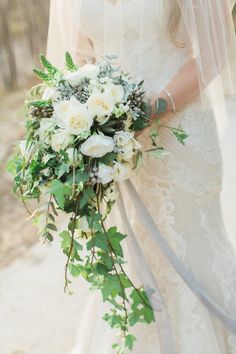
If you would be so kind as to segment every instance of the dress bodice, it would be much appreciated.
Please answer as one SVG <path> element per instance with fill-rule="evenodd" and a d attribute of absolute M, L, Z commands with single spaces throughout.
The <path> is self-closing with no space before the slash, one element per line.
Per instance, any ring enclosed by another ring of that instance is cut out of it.
<path fill-rule="evenodd" d="M 123 68 L 134 76 L 145 80 L 146 90 L 149 95 L 155 94 L 165 86 L 168 82 L 186 62 L 190 54 L 188 45 L 183 48 L 177 47 L 171 40 L 168 35 L 168 22 L 173 0 L 147 0 L 143 1 L 135 0 L 117 0 L 115 3 L 108 0 L 81 0 L 80 26 L 85 35 L 91 40 L 97 57 L 107 54 L 117 54 Z M 181 40 L 187 40 L 182 25 L 180 22 L 179 33 Z"/>

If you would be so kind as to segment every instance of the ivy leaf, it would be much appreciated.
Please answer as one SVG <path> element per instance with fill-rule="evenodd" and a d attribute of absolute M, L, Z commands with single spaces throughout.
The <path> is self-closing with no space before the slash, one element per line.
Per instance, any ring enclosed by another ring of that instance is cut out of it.
<path fill-rule="evenodd" d="M 95 193 L 93 189 L 93 187 L 89 187 L 85 189 L 82 194 L 80 201 L 80 208 L 82 209 L 89 201 L 90 200 L 94 197 L 95 197 Z"/>
<path fill-rule="evenodd" d="M 81 273 L 81 271 L 80 266 L 76 266 L 75 264 L 71 263 L 69 265 L 69 269 L 72 276 L 74 277 L 78 277 Z"/>
<path fill-rule="evenodd" d="M 108 237 L 113 249 L 115 252 L 117 256 L 123 257 L 123 252 L 122 248 L 120 244 L 121 241 L 126 238 L 126 235 L 120 233 L 115 230 L 118 230 L 114 227 L 112 228 L 110 228 L 107 233 Z"/>
<path fill-rule="evenodd" d="M 121 293 L 121 286 L 118 278 L 115 274 L 114 276 L 110 276 L 109 278 L 105 278 L 104 282 L 103 283 L 101 291 L 102 291 L 103 301 L 106 301 L 110 296 L 113 298 L 114 298 Z"/>
<path fill-rule="evenodd" d="M 101 232 L 96 232 L 92 239 L 87 243 L 87 250 L 89 250 L 93 248 L 94 247 L 96 247 L 104 251 L 108 251 L 108 248 L 105 234 Z"/>
<path fill-rule="evenodd" d="M 61 209 L 64 209 L 65 203 L 65 198 L 71 196 L 72 191 L 70 187 L 67 185 L 58 180 L 53 180 L 51 183 L 51 187 L 48 192 L 54 196 L 58 204 Z"/>
<path fill-rule="evenodd" d="M 107 153 L 107 154 L 100 158 L 99 162 L 103 163 L 103 164 L 107 165 L 111 162 L 116 158 L 117 154 L 113 152 L 109 153 Z"/>
<path fill-rule="evenodd" d="M 178 128 L 179 129 L 174 129 L 173 127 L 172 132 L 180 143 L 183 145 L 185 145 L 185 139 L 189 137 L 188 136 L 184 130 L 182 128 L 180 124 Z"/>
<path fill-rule="evenodd" d="M 131 334 L 128 334 L 125 338 L 125 345 L 128 349 L 132 350 L 135 342 L 137 341 L 137 338 Z"/>
<path fill-rule="evenodd" d="M 80 183 L 84 183 L 88 181 L 89 179 L 89 175 L 86 171 L 76 170 L 75 177 L 75 182 L 79 184 Z"/>
<path fill-rule="evenodd" d="M 59 234 L 59 235 L 62 239 L 61 244 L 61 248 L 64 250 L 62 251 L 66 251 L 70 246 L 71 242 L 71 237 L 69 232 L 68 231 L 64 231 Z"/>
<path fill-rule="evenodd" d="M 59 165 L 61 166 L 59 167 L 57 172 L 58 178 L 61 178 L 64 174 L 69 172 L 70 166 L 70 164 L 61 164 L 63 165 Z"/>

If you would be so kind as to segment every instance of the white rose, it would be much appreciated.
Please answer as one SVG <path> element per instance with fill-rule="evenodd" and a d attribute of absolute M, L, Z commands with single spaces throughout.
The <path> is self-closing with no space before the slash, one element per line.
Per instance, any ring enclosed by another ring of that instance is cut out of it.
<path fill-rule="evenodd" d="M 58 152 L 61 150 L 62 150 L 66 149 L 68 145 L 72 143 L 73 141 L 72 137 L 67 134 L 67 132 L 63 131 L 56 133 L 51 137 L 51 146 L 54 151 Z"/>
<path fill-rule="evenodd" d="M 104 124 L 108 119 L 108 118 L 114 109 L 115 108 L 115 104 L 114 100 L 112 96 L 104 92 L 104 93 L 98 92 L 100 91 L 95 91 L 89 98 L 87 102 L 88 108 L 92 115 L 97 117 L 97 121 L 102 124 Z"/>
<path fill-rule="evenodd" d="M 56 124 L 61 128 L 65 129 L 69 133 L 75 135 L 79 135 L 85 132 L 89 131 L 93 123 L 93 119 L 92 116 L 88 110 L 86 104 L 81 104 L 73 95 L 69 101 L 63 101 L 55 105 L 55 109 L 54 114 L 56 120 Z"/>
<path fill-rule="evenodd" d="M 107 87 L 105 89 L 106 92 L 112 96 L 115 102 L 115 103 L 119 103 L 123 101 L 124 94 L 124 90 L 122 86 L 121 85 L 109 84 L 111 85 L 107 85 Z"/>
<path fill-rule="evenodd" d="M 130 171 L 131 167 L 130 164 L 126 163 L 120 163 L 115 161 L 114 164 L 114 168 L 113 166 L 114 172 L 114 180 L 117 182 L 122 182 L 128 178 L 129 176 Z"/>
<path fill-rule="evenodd" d="M 100 181 L 102 184 L 106 184 L 110 182 L 114 179 L 114 173 L 113 168 L 109 166 L 102 163 L 100 163 L 98 169 L 98 175 L 97 175 L 100 180 Z"/>
<path fill-rule="evenodd" d="M 114 146 L 114 142 L 113 139 L 102 134 L 98 135 L 99 134 L 95 134 L 88 138 L 81 146 L 81 153 L 87 156 L 89 156 L 97 158 L 101 157 L 108 153 L 113 151 Z"/>
<path fill-rule="evenodd" d="M 69 111 L 67 119 L 66 130 L 70 133 L 75 135 L 79 135 L 85 132 L 91 131 L 90 130 L 90 129 L 93 123 L 93 119 L 88 110 L 86 104 L 82 104 L 78 103 L 80 104 L 74 107 Z"/>
<path fill-rule="evenodd" d="M 66 81 L 67 79 L 72 86 L 76 86 L 80 84 L 82 80 L 86 79 L 84 78 L 91 79 L 92 79 L 98 76 L 99 72 L 99 68 L 96 65 L 92 64 L 86 64 L 83 66 L 78 70 L 74 72 L 67 72 L 65 75 Z"/>

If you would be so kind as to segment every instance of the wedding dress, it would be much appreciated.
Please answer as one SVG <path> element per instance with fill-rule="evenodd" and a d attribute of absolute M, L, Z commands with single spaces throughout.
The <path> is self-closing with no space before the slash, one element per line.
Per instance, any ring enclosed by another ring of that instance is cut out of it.
<path fill-rule="evenodd" d="M 189 270 L 194 273 L 199 282 L 205 284 L 207 291 L 214 293 L 215 301 L 224 306 L 229 313 L 236 313 L 236 255 L 235 242 L 225 228 L 221 207 L 220 196 L 222 185 L 222 159 L 215 119 L 212 111 L 203 109 L 198 96 L 181 111 L 163 118 L 163 124 L 177 127 L 181 125 L 188 135 L 185 145 L 181 145 L 165 127 L 160 129 L 160 142 L 169 154 L 158 160 L 152 158 L 146 159 L 145 163 L 138 174 L 132 173 L 130 179 L 165 240 L 180 261 L 184 262 Z M 203 303 L 187 284 L 166 256 L 149 235 L 142 221 L 142 216 L 138 215 L 128 184 L 124 183 L 120 188 L 120 200 L 111 213 L 109 224 L 118 226 L 120 230 L 129 233 L 125 246 L 130 276 L 139 284 L 143 265 L 142 260 L 132 254 L 133 243 L 129 240 L 131 228 L 135 238 L 142 250 L 145 265 L 151 272 L 154 281 L 158 286 L 166 311 L 174 345 L 173 354 L 236 354 L 236 336 Z M 123 1 L 123 19 L 126 29 L 122 40 L 127 43 L 119 64 L 134 77 L 144 78 L 145 89 L 148 97 L 155 97 L 160 90 L 164 88 L 189 59 L 190 48 L 187 44 L 184 48 L 176 47 L 166 34 L 168 11 L 165 16 L 161 8 L 162 0 L 146 0 L 144 7 L 144 28 L 142 45 L 137 57 L 137 44 L 140 10 L 135 0 Z M 103 4 L 105 0 L 82 0 L 80 4 L 80 19 L 81 40 L 93 45 L 88 51 L 98 58 L 107 53 L 113 54 L 119 51 L 117 37 L 116 21 L 119 1 L 107 1 L 110 7 L 107 22 L 106 44 L 104 47 L 104 21 Z M 108 354 L 113 353 L 111 346 L 116 340 L 114 331 L 110 330 L 102 318 L 106 308 L 98 294 L 90 294 L 84 306 L 84 314 L 78 314 L 78 335 L 73 354 Z M 151 325 L 140 325 L 130 331 L 138 338 L 133 354 L 164 354 L 160 333 L 165 324 L 162 320 L 160 310 L 160 319 Z M 150 146 L 147 130 L 138 139 L 145 149 Z M 77 51 L 79 55 L 87 55 L 78 44 Z M 182 23 L 181 39 L 185 39 L 184 27 Z M 153 11 L 154 2 L 156 7 L 160 6 L 159 11 Z M 170 10 L 173 2 L 169 1 Z"/>

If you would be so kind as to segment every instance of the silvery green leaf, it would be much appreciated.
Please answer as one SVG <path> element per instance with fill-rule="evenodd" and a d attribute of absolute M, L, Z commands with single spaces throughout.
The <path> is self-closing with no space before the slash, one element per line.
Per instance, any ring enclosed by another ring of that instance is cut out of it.
<path fill-rule="evenodd" d="M 146 153 L 148 157 L 157 158 L 155 159 L 163 158 L 169 155 L 171 153 L 163 149 L 157 148 L 159 149 L 155 149 L 148 151 L 144 152 Z"/>

